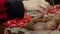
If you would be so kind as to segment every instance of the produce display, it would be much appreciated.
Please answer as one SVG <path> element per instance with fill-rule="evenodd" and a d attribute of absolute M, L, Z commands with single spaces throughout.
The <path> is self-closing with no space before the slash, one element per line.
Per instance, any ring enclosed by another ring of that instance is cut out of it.
<path fill-rule="evenodd" d="M 29 15 L 25 14 L 24 17 L 24 19 L 22 20 L 19 18 L 14 19 L 12 20 L 8 20 L 5 25 L 8 27 L 12 28 L 16 27 L 23 28 L 25 25 L 26 24 L 29 22 L 30 22 L 31 18 Z"/>
<path fill-rule="evenodd" d="M 26 12 L 28 13 L 24 15 L 24 19 L 22 20 L 20 20 L 20 18 L 15 19 L 11 20 L 9 20 L 6 22 L 6 26 L 10 28 L 18 27 L 19 28 L 26 28 L 28 30 L 38 31 L 39 30 L 60 30 L 60 5 L 57 5 L 53 7 L 51 11 L 48 11 L 48 13 L 46 17 L 45 16 L 45 15 L 41 13 L 34 11 L 36 12 L 32 11 L 34 12 Z"/>

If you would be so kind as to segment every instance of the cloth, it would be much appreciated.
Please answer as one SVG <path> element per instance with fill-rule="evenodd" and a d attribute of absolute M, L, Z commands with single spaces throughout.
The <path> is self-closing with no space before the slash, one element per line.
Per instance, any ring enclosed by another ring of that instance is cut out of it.
<path fill-rule="evenodd" d="M 13 0 L 0 0 L 0 19 L 1 23 L 5 18 L 5 20 L 8 19 L 21 18 L 23 19 L 24 15 L 24 6 L 22 2 L 23 1 L 15 0 L 11 1 Z"/>

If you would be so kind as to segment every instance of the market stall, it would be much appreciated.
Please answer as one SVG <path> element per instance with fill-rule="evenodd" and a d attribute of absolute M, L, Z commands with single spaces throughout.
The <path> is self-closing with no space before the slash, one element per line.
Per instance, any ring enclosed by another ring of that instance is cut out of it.
<path fill-rule="evenodd" d="M 32 31 L 40 31 L 41 32 L 42 30 L 45 30 L 47 32 L 48 31 L 50 33 L 51 31 L 57 30 L 57 31 L 60 31 L 60 5 L 55 5 L 53 1 L 53 4 L 54 5 L 51 10 L 47 12 L 45 11 L 45 13 L 43 14 L 43 13 L 39 13 L 39 12 L 33 11 L 31 12 L 30 10 L 29 12 L 25 11 L 25 14 L 24 14 L 24 19 L 22 20 L 20 18 L 16 18 L 11 20 L 9 20 L 2 25 L 2 27 L 1 27 L 1 33 L 3 33 L 3 34 L 26 34 L 27 33 L 27 34 L 30 34 Z M 49 30 L 49 31 L 48 30 Z M 4 32 L 4 33 L 3 32 Z"/>

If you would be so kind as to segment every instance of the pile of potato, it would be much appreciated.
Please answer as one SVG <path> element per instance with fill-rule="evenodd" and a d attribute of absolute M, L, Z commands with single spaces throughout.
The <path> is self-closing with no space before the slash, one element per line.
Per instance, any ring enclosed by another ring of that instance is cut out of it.
<path fill-rule="evenodd" d="M 25 28 L 28 28 L 26 29 L 35 31 L 44 30 L 59 30 L 60 29 L 60 25 L 58 28 L 58 26 L 60 23 L 60 10 L 59 10 L 53 15 L 49 15 L 46 17 L 45 18 L 43 14 L 41 14 L 41 13 L 33 18 L 32 19 L 29 24 L 26 25 Z"/>

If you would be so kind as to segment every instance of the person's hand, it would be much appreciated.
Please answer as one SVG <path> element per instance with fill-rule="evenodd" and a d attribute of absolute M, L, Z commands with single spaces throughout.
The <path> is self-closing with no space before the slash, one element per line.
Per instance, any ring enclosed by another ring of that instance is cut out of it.
<path fill-rule="evenodd" d="M 49 3 L 44 0 L 30 0 L 28 1 L 23 1 L 24 6 L 27 11 L 37 11 L 42 12 L 50 10 L 51 7 L 50 7 Z"/>

